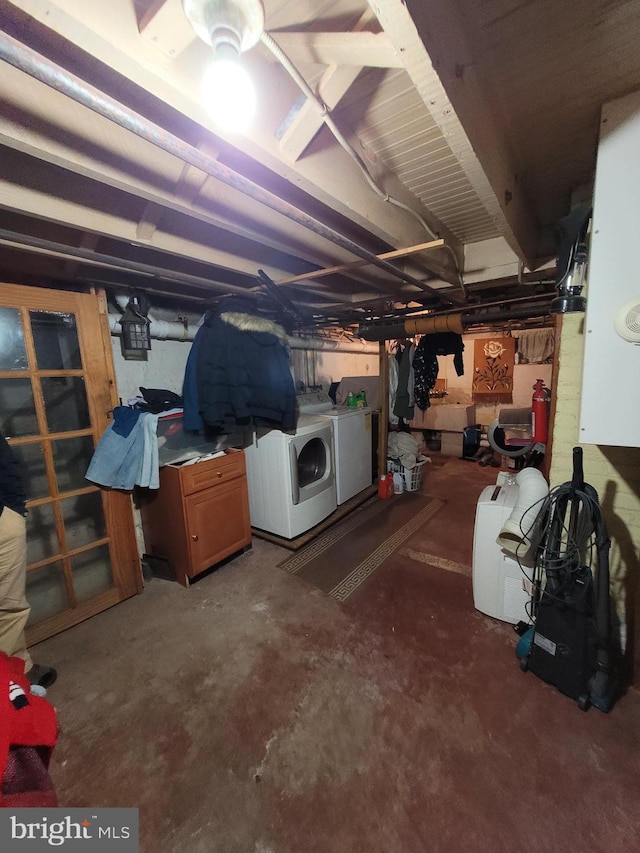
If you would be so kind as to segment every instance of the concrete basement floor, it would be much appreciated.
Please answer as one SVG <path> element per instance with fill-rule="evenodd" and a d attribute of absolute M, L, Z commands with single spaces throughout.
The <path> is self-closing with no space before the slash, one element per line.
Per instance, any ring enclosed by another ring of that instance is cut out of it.
<path fill-rule="evenodd" d="M 51 768 L 61 806 L 139 806 L 141 850 L 150 853 L 429 853 L 436 851 L 629 851 L 640 848 L 639 692 L 631 689 L 608 715 L 581 712 L 575 703 L 529 673 L 521 673 L 514 653 L 516 637 L 510 626 L 479 614 L 473 607 L 470 574 L 474 509 L 482 487 L 495 481 L 497 470 L 435 455 L 421 489 L 448 504 L 389 559 L 345 605 L 276 567 L 290 552 L 255 538 L 253 553 L 236 558 L 187 589 L 154 578 L 139 595 L 33 648 L 36 660 L 58 667 L 59 679 L 49 693 L 63 728 Z"/>

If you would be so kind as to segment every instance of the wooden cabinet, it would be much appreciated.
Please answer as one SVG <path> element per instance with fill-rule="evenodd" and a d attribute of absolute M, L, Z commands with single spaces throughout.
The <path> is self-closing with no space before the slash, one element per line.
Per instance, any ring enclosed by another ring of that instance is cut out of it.
<path fill-rule="evenodd" d="M 229 450 L 222 456 L 188 465 L 168 465 L 160 468 L 160 486 L 156 492 L 147 492 L 141 502 L 141 514 L 147 554 L 168 561 L 178 581 L 187 587 L 192 578 L 234 553 L 251 546 L 251 532 L 244 452 L 240 450 Z"/>

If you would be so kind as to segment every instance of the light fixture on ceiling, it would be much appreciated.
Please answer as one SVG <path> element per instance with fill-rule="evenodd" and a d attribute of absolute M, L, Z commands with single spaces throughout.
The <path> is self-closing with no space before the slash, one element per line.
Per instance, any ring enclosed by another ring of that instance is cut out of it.
<path fill-rule="evenodd" d="M 264 10 L 261 0 L 182 0 L 184 12 L 198 37 L 213 48 L 213 59 L 202 78 L 202 99 L 213 121 L 220 129 L 235 132 L 246 130 L 250 123 L 256 108 L 256 97 L 254 85 L 248 73 L 239 60 L 241 53 L 253 47 L 259 40 L 264 28 Z"/>

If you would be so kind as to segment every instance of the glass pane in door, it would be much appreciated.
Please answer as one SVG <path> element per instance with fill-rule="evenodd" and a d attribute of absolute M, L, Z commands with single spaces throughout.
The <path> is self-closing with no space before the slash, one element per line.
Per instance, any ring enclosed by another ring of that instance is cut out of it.
<path fill-rule="evenodd" d="M 76 320 L 74 314 L 37 311 L 30 311 L 30 319 L 37 361 L 38 370 L 73 370 L 82 368 L 79 343 L 76 325 Z"/>
<path fill-rule="evenodd" d="M 75 556 L 72 560 L 72 568 L 74 589 L 78 603 L 85 601 L 113 587 L 112 573 L 108 546 L 104 545 Z"/>
<path fill-rule="evenodd" d="M 85 488 L 88 484 L 84 476 L 91 460 L 94 449 L 93 440 L 90 435 L 53 441 L 52 446 L 55 472 L 59 491 L 62 492 Z"/>
<path fill-rule="evenodd" d="M 17 370 L 23 370 L 28 368 L 28 361 L 25 347 L 24 334 L 19 309 L 14 308 L 0 307 L 0 370 L 4 371 Z"/>
<path fill-rule="evenodd" d="M 26 445 L 12 445 L 13 453 L 21 463 L 27 499 L 32 500 L 47 497 L 49 493 L 49 484 L 47 478 L 45 462 L 41 443 L 38 442 Z"/>
<path fill-rule="evenodd" d="M 85 429 L 90 426 L 90 420 L 84 378 L 79 376 L 62 376 L 60 377 L 43 377 L 41 381 L 42 389 L 45 405 L 48 428 L 50 432 L 61 432 Z"/>
<path fill-rule="evenodd" d="M 40 568 L 29 571 L 28 576 L 27 599 L 31 607 L 31 611 L 28 623 L 30 625 L 56 615 L 65 611 L 69 605 L 62 563 L 58 562 Z"/>
<path fill-rule="evenodd" d="M 81 547 L 106 536 L 106 531 L 101 494 L 98 490 L 91 493 L 77 496 L 63 500 L 61 506 L 66 535 L 67 549 L 72 550 Z"/>
<path fill-rule="evenodd" d="M 36 563 L 59 554 L 61 550 L 56 529 L 53 505 L 49 504 L 30 508 L 27 515 L 27 558 L 28 564 Z M 26 578 L 28 588 L 31 581 L 31 571 Z"/>
<path fill-rule="evenodd" d="M 0 380 L 0 420 L 3 434 L 8 438 L 32 435 L 37 435 L 39 431 L 33 395 L 31 380 L 27 378 L 5 378 Z"/>

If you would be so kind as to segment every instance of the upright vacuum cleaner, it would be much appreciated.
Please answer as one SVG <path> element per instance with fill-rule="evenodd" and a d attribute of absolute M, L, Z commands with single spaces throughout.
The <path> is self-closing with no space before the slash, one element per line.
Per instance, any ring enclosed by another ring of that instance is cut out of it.
<path fill-rule="evenodd" d="M 580 708 L 586 711 L 591 705 L 606 713 L 613 706 L 615 691 L 612 677 L 609 579 L 609 556 L 610 542 L 595 489 L 584 482 L 582 448 L 576 446 L 573 450 L 573 472 L 571 481 L 551 491 L 541 508 L 531 538 L 535 548 L 534 587 L 534 609 L 536 616 L 530 643 L 519 663 L 523 671 L 529 670 L 577 701 Z M 591 567 L 595 562 L 596 568 L 595 579 Z"/>

